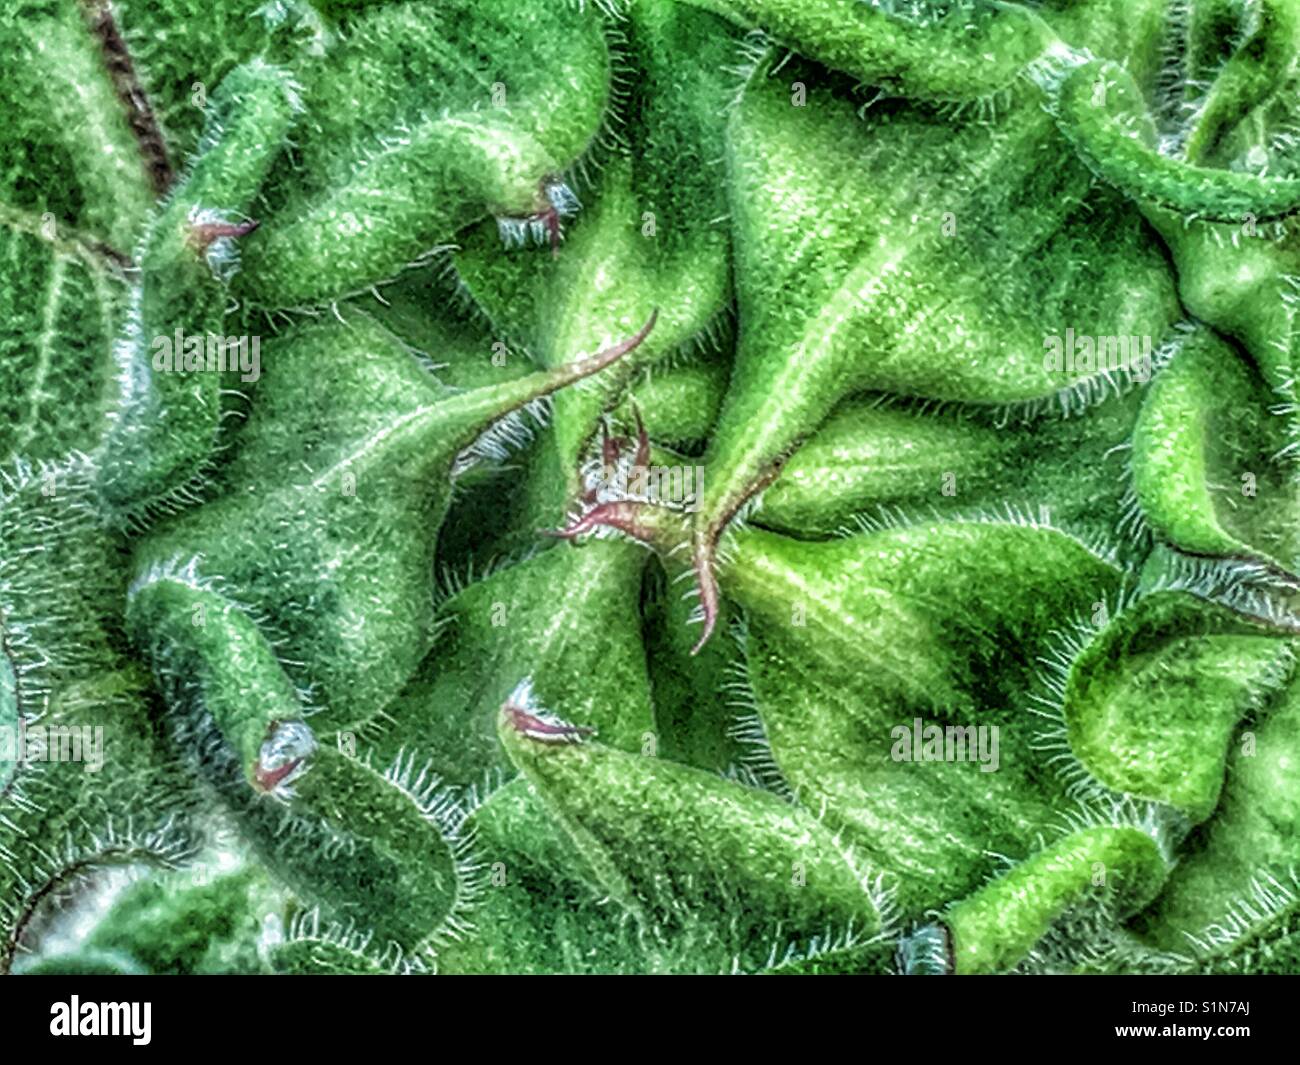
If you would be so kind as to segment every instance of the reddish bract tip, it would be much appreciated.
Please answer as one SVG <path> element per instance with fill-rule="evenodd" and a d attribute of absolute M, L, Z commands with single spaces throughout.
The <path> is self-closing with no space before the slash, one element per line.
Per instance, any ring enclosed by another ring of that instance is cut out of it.
<path fill-rule="evenodd" d="M 266 793 L 273 793 L 285 779 L 292 775 L 303 764 L 303 759 L 299 758 L 290 761 L 279 767 L 270 770 L 264 769 L 259 760 L 254 769 L 254 784 L 259 791 Z"/>
<path fill-rule="evenodd" d="M 621 436 L 609 436 L 607 427 L 603 427 L 601 448 L 602 464 L 607 468 L 616 466 L 621 455 L 628 442 L 626 438 Z"/>
<path fill-rule="evenodd" d="M 316 749 L 315 739 L 309 727 L 300 721 L 272 721 L 269 726 L 251 774 L 253 787 L 260 792 L 282 798 L 290 797 L 289 784 L 306 771 L 309 758 Z"/>
<path fill-rule="evenodd" d="M 655 308 L 642 328 L 632 336 L 599 352 L 595 355 L 576 364 L 584 372 L 594 372 L 610 364 L 639 347 L 652 331 L 657 321 L 659 310 Z M 588 371 L 589 364 L 593 368 Z"/>
<path fill-rule="evenodd" d="M 744 503 L 771 483 L 780 473 L 784 459 L 780 459 L 772 464 L 739 495 L 721 518 L 707 526 L 707 530 L 696 536 L 693 553 L 693 561 L 703 618 L 703 631 L 691 653 L 698 654 L 711 638 L 719 615 L 720 593 L 714 570 L 714 565 L 719 537 Z"/>
<path fill-rule="evenodd" d="M 203 252 L 216 240 L 222 238 L 239 238 L 247 235 L 261 226 L 259 221 L 253 220 L 248 222 L 238 223 L 208 222 L 191 225 L 189 240 L 198 251 Z"/>
<path fill-rule="evenodd" d="M 608 485 L 616 472 L 620 458 L 629 442 L 624 436 L 610 436 L 607 423 L 602 420 L 601 431 L 601 480 Z M 600 490 L 600 484 L 594 484 L 582 491 L 581 498 L 585 505 L 594 506 L 597 502 Z"/>
<path fill-rule="evenodd" d="M 503 709 L 512 728 L 519 734 L 540 742 L 549 743 L 576 743 L 588 736 L 595 734 L 595 728 L 550 722 L 513 703 L 507 703 Z"/>
<path fill-rule="evenodd" d="M 560 213 L 556 208 L 552 207 L 543 215 L 543 220 L 547 228 L 552 257 L 554 259 L 558 259 L 562 234 Z"/>
<path fill-rule="evenodd" d="M 637 430 L 637 446 L 633 463 L 634 468 L 645 468 L 649 466 L 650 454 L 650 440 L 638 406 L 633 402 L 633 409 Z"/>
<path fill-rule="evenodd" d="M 694 556 L 694 565 L 703 618 L 703 628 L 699 639 L 691 651 L 692 656 L 697 655 L 709 641 L 715 629 L 719 611 L 719 590 L 713 570 L 713 553 L 712 546 L 705 542 L 697 544 Z"/>

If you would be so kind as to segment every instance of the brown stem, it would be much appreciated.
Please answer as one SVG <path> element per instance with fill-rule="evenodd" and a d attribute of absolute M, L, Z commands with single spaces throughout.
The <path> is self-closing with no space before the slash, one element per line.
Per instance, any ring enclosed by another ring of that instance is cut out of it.
<path fill-rule="evenodd" d="M 80 0 L 89 29 L 99 41 L 106 69 L 125 112 L 128 123 L 140 147 L 142 162 L 155 194 L 161 195 L 169 189 L 175 177 L 164 138 L 151 105 L 137 76 L 128 48 L 117 26 L 109 0 Z"/>

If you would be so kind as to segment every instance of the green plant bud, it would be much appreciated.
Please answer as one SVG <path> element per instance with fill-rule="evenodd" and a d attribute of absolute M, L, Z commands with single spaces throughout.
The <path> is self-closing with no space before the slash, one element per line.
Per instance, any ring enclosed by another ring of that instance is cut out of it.
<path fill-rule="evenodd" d="M 590 389 L 574 389 L 556 398 L 551 424 L 530 476 L 530 519 L 539 526 L 563 525 L 581 485 L 578 477 L 603 413 L 613 406 L 640 369 L 655 366 L 717 333 L 730 298 L 730 241 L 722 224 L 726 217 L 722 160 L 725 111 L 731 88 L 725 69 L 736 44 L 713 17 L 667 0 L 637 0 L 619 27 L 627 60 L 639 77 L 615 88 L 622 97 L 620 143 L 597 177 L 585 208 L 557 258 L 523 252 L 504 256 L 485 226 L 475 231 L 455 258 L 459 277 L 498 330 L 531 352 L 542 365 L 553 366 L 581 337 L 624 335 L 653 308 L 661 309 L 655 333 L 638 352 Z"/>
<path fill-rule="evenodd" d="M 311 728 L 303 721 L 304 705 L 267 640 L 245 608 L 220 594 L 213 582 L 204 580 L 197 572 L 197 559 L 184 566 L 153 566 L 129 589 L 126 619 L 130 633 L 153 664 L 156 677 L 173 703 L 194 702 L 208 716 L 226 742 L 219 753 L 234 757 L 251 787 L 270 794 L 289 795 L 292 782 L 305 768 L 315 746 Z M 186 743 L 202 762 L 212 738 L 201 729 L 185 730 Z"/>
<path fill-rule="evenodd" d="M 830 536 L 850 525 L 856 515 L 907 513 L 995 514 L 1007 506 L 1030 511 L 1048 506 L 1056 523 L 1091 537 L 1117 542 L 1132 529 L 1132 502 L 1126 494 L 1127 446 L 1144 395 L 1136 389 L 1088 408 L 1076 417 L 1046 417 L 1028 422 L 983 417 L 968 407 L 944 407 L 934 411 L 921 404 L 890 404 L 879 399 L 846 400 L 783 465 L 780 474 L 764 492 L 751 520 L 758 525 L 798 537 Z M 1136 552 L 1144 547 L 1138 536 L 1124 548 Z"/>
<path fill-rule="evenodd" d="M 0 790 L 0 972 L 43 974 L 1259 974 L 1300 972 L 1296 772 L 1300 398 L 1300 0 L 10 0 L 0 19 Z"/>
<path fill-rule="evenodd" d="M 305 78 L 304 100 L 307 111 L 292 182 L 247 251 L 246 270 L 237 285 L 252 303 L 272 309 L 323 304 L 369 288 L 450 239 L 458 230 L 488 214 L 554 227 L 572 195 L 560 177 L 589 148 L 600 126 L 608 100 L 609 59 L 599 20 L 557 4 L 459 0 L 453 4 L 407 3 L 375 9 L 352 23 L 344 39 Z M 461 61 L 462 54 L 493 57 L 485 69 Z M 347 110 L 332 106 L 340 98 L 356 102 Z"/>
<path fill-rule="evenodd" d="M 1248 214 L 1264 221 L 1293 212 L 1300 206 L 1300 179 L 1214 169 L 1174 159 L 1157 151 L 1155 126 L 1139 87 L 1129 73 L 1115 63 L 1092 61 L 1077 64 L 1061 81 L 1057 113 L 1062 131 L 1096 175 L 1136 199 L 1190 215 L 1217 221 L 1234 221 Z"/>
<path fill-rule="evenodd" d="M 1223 781 L 1226 750 L 1239 721 L 1274 690 L 1290 666 L 1285 644 L 1265 628 L 1179 591 L 1151 594 L 1121 612 L 1091 636 L 1069 666 L 1063 680 L 1062 716 L 1070 749 L 1097 779 L 1112 790 L 1174 806 L 1194 822 L 1204 820 L 1215 808 Z M 1186 698 L 1189 689 L 1198 692 L 1195 701 Z"/>
<path fill-rule="evenodd" d="M 1251 561 L 1285 575 L 1295 572 L 1299 551 L 1294 531 L 1297 504 L 1294 468 L 1278 455 L 1286 450 L 1288 436 L 1286 420 L 1269 411 L 1274 397 L 1233 349 L 1204 328 L 1183 337 L 1172 363 L 1158 374 L 1144 403 L 1133 438 L 1133 485 L 1144 514 L 1159 538 L 1192 555 Z"/>
<path fill-rule="evenodd" d="M 192 169 L 152 220 L 139 252 L 139 275 L 133 285 L 127 320 L 118 353 L 121 390 L 113 426 L 102 449 L 100 490 L 103 507 L 113 520 L 134 520 L 174 508 L 178 498 L 204 474 L 220 428 L 222 383 L 239 377 L 246 351 L 236 356 L 224 334 L 226 282 L 239 264 L 234 240 L 256 227 L 242 215 L 257 193 L 288 132 L 299 107 L 296 89 L 287 71 L 256 61 L 231 71 L 212 101 L 204 137 Z"/>
<path fill-rule="evenodd" d="M 1047 527 L 955 522 L 890 528 L 820 543 L 804 543 L 757 530 L 742 532 L 724 553 L 719 575 L 726 596 L 746 611 L 748 680 L 772 759 L 800 800 L 820 810 L 879 868 L 897 877 L 899 902 L 910 912 L 964 895 L 990 872 L 990 854 L 1027 855 L 1063 805 L 1067 782 L 1041 765 L 1032 696 L 1039 693 L 1038 659 L 1051 651 L 1050 631 L 1113 600 L 1122 585 L 1115 565 L 1070 537 Z M 902 624 L 909 635 L 901 644 L 893 635 Z"/>
<path fill-rule="evenodd" d="M 1294 69 L 1300 45 L 1300 11 L 1291 0 L 1265 0 L 1259 5 L 1256 28 L 1223 65 L 1210 88 L 1183 151 L 1190 162 L 1217 162 L 1222 142 L 1231 130 L 1272 97 Z"/>
<path fill-rule="evenodd" d="M 149 712 L 146 677 L 118 652 L 114 608 L 121 595 L 119 545 L 98 526 L 91 507 L 93 473 L 82 459 L 37 467 L 19 463 L 0 473 L 0 725 L 6 726 L 0 737 L 0 972 L 8 972 L 20 947 L 28 947 L 48 910 L 97 871 L 109 866 L 149 863 L 166 867 L 186 859 L 194 846 L 186 809 L 193 798 L 183 775 L 158 740 Z M 132 818 L 121 814 L 135 803 L 141 807 Z"/>
<path fill-rule="evenodd" d="M 0 176 L 5 177 L 5 204 L 52 217 L 126 253 L 138 238 L 155 192 L 115 82 L 101 60 L 102 41 L 90 29 L 97 4 L 68 0 L 17 0 L 0 15 L 0 45 L 6 57 L 6 79 L 0 95 L 8 119 L 0 136 Z"/>
<path fill-rule="evenodd" d="M 317 906 L 331 922 L 373 930 L 377 950 L 422 957 L 446 938 L 464 934 L 478 886 L 478 871 L 457 797 L 412 754 L 402 755 L 384 770 L 367 757 L 352 757 L 332 745 L 332 736 L 322 743 L 287 806 L 252 791 L 233 777 L 221 789 L 244 836 L 268 868 L 310 906 Z"/>
<path fill-rule="evenodd" d="M 287 674 L 318 711 L 312 727 L 325 730 L 366 722 L 400 690 L 431 645 L 433 633 L 433 559 L 438 529 L 446 512 L 453 462 L 496 420 L 608 365 L 637 344 L 651 328 L 597 355 L 552 370 L 462 393 L 442 387 L 410 351 L 374 321 L 358 315 L 349 326 L 317 326 L 282 339 L 259 387 L 258 400 L 222 478 L 224 492 L 209 503 L 162 526 L 138 550 L 140 572 L 185 556 L 195 543 L 203 544 L 200 579 L 220 582 L 220 589 L 250 613 L 276 648 Z M 189 619 L 174 620 L 166 633 L 175 640 Z M 225 672 L 230 664 L 216 659 L 211 668 Z"/>
<path fill-rule="evenodd" d="M 1054 34 L 1037 15 L 1021 7 L 999 3 L 978 3 L 962 0 L 933 6 L 933 11 L 913 6 L 910 13 L 894 13 L 886 5 L 840 3 L 836 0 L 689 0 L 748 27 L 759 27 L 783 44 L 822 63 L 901 96 L 933 100 L 959 100 L 987 95 L 1009 87 L 1018 70 L 1042 55 L 1054 41 Z"/>
<path fill-rule="evenodd" d="M 451 596 L 439 609 L 440 633 L 436 644 L 410 684 L 385 711 L 394 744 L 416 734 L 430 754 L 436 771 L 451 782 L 469 785 L 481 782 L 486 774 L 512 768 L 497 740 L 497 714 L 523 675 L 531 675 L 536 692 L 562 715 L 594 726 L 606 745 L 637 752 L 655 732 L 646 662 L 637 615 L 645 553 L 637 544 L 611 542 L 592 542 L 579 548 L 563 544 L 486 576 Z"/>
<path fill-rule="evenodd" d="M 740 313 L 753 327 L 742 331 L 731 385 L 705 463 L 709 482 L 695 522 L 695 558 L 709 630 L 716 597 L 710 572 L 717 539 L 742 505 L 778 473 L 780 462 L 850 393 L 870 388 L 932 399 L 1003 405 L 1038 404 L 1116 376 L 1110 365 L 1098 373 L 1095 360 L 1066 360 L 1066 329 L 1091 337 L 1162 337 L 1177 316 L 1167 269 L 1148 254 L 1136 217 L 1104 211 L 1117 228 L 1102 245 L 1096 223 L 1078 212 L 1088 192 L 1086 179 L 1053 142 L 1049 119 L 1034 105 L 1015 106 L 998 122 L 940 123 L 921 109 L 892 108 L 857 117 L 844 88 L 804 67 L 788 75 L 808 79 L 807 107 L 792 107 L 784 84 L 760 71 L 751 79 L 732 120 L 729 151 L 737 242 L 737 284 Z M 992 168 L 974 175 L 948 156 L 976 151 Z M 1123 294 L 1097 299 L 1099 291 L 1123 277 Z M 996 284 L 988 285 L 990 260 L 999 262 Z"/>
<path fill-rule="evenodd" d="M 1297 811 L 1294 758 L 1297 724 L 1296 686 L 1292 677 L 1270 706 L 1246 720 L 1231 742 L 1222 799 L 1212 820 L 1202 829 L 1156 904 L 1132 924 L 1145 946 L 1163 953 L 1157 960 L 1166 968 L 1187 971 L 1258 974 L 1293 971 L 1297 956 L 1296 915 L 1300 907 L 1293 872 L 1297 860 L 1295 834 Z"/>
<path fill-rule="evenodd" d="M 951 908 L 942 918 L 950 933 L 954 973 L 963 974 L 1004 972 L 1023 960 L 1057 922 L 1082 921 L 1087 910 L 1101 909 L 1120 918 L 1144 907 L 1160 890 L 1170 866 L 1158 841 L 1136 827 L 1101 825 L 1077 831 L 1019 865 Z"/>
<path fill-rule="evenodd" d="M 581 728 L 558 722 L 533 702 L 525 685 L 501 710 L 501 741 L 610 896 L 652 926 L 671 928 L 725 915 L 742 957 L 768 945 L 761 938 L 777 926 L 790 937 L 830 927 L 873 933 L 880 928 L 879 900 L 870 891 L 870 882 L 829 832 L 805 812 L 778 798 L 672 762 L 620 752 L 583 738 Z M 681 829 L 683 815 L 689 819 L 690 830 Z"/>

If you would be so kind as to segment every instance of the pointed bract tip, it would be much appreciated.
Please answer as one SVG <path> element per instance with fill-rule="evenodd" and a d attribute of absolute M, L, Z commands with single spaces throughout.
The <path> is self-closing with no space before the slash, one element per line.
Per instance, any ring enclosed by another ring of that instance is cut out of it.
<path fill-rule="evenodd" d="M 316 748 L 315 736 L 304 722 L 272 722 L 252 770 L 252 783 L 257 791 L 280 798 L 289 798 L 288 786 L 306 771 L 308 760 Z"/>
<path fill-rule="evenodd" d="M 189 239 L 193 247 L 202 254 L 215 241 L 222 238 L 238 238 L 248 235 L 260 227 L 260 221 L 251 220 L 246 222 L 232 223 L 217 221 L 195 223 L 191 225 Z"/>
<path fill-rule="evenodd" d="M 636 426 L 637 446 L 633 462 L 634 468 L 645 468 L 649 466 L 650 456 L 650 442 L 648 432 L 646 428 L 638 405 L 633 399 L 632 406 Z"/>
<path fill-rule="evenodd" d="M 719 591 L 712 564 L 714 552 L 711 544 L 706 542 L 697 545 L 694 555 L 694 565 L 703 619 L 703 627 L 700 637 L 690 652 L 692 656 L 697 655 L 709 641 L 715 629 L 719 612 Z"/>
<path fill-rule="evenodd" d="M 569 724 L 536 706 L 529 680 L 524 680 L 515 690 L 503 705 L 501 712 L 504 720 L 516 734 L 542 743 L 555 744 L 575 744 L 596 733 L 595 728 Z"/>
<path fill-rule="evenodd" d="M 654 329 L 660 311 L 655 307 L 641 329 L 634 335 L 599 352 L 588 359 L 580 361 L 577 365 L 587 372 L 594 372 L 607 366 L 639 347 Z"/>

